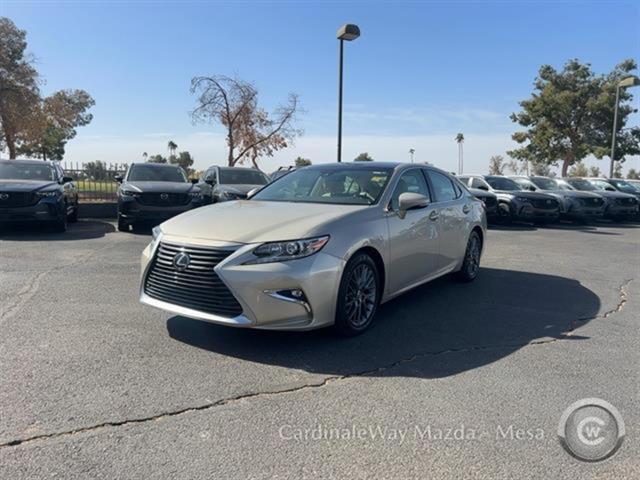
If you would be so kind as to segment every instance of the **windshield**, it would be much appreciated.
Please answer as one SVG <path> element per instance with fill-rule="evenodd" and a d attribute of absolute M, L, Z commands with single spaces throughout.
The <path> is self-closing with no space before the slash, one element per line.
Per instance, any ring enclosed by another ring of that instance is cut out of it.
<path fill-rule="evenodd" d="M 55 170 L 49 165 L 43 162 L 42 164 L 34 163 L 25 163 L 14 161 L 7 162 L 0 162 L 0 179 L 23 180 L 31 180 L 52 181 L 56 180 Z"/>
<path fill-rule="evenodd" d="M 508 178 L 502 177 L 486 177 L 485 179 L 488 184 L 495 190 L 513 191 L 518 191 L 522 189 L 515 181 Z"/>
<path fill-rule="evenodd" d="M 316 167 L 298 170 L 282 177 L 257 193 L 252 200 L 339 204 L 370 205 L 376 203 L 384 190 L 392 174 L 393 169 L 369 168 L 360 167 L 356 168 L 345 167 L 341 169 Z"/>
<path fill-rule="evenodd" d="M 567 182 L 563 180 L 558 180 L 557 183 L 558 187 L 562 190 L 566 190 L 571 191 L 569 190 L 574 190 L 576 189 Z"/>
<path fill-rule="evenodd" d="M 635 194 L 637 191 L 633 186 L 622 180 L 616 180 L 612 179 L 608 181 L 610 182 L 609 183 L 613 184 L 617 189 L 623 192 Z"/>
<path fill-rule="evenodd" d="M 130 170 L 127 180 L 131 182 L 140 181 L 176 182 L 183 183 L 187 182 L 187 178 L 186 175 L 181 167 L 172 167 L 148 165 L 133 165 Z"/>
<path fill-rule="evenodd" d="M 639 193 L 640 191 L 640 181 L 627 181 L 627 183 L 637 190 Z"/>
<path fill-rule="evenodd" d="M 559 189 L 559 187 L 556 181 L 551 179 L 545 178 L 535 178 L 531 180 L 536 186 L 544 190 L 555 190 Z"/>
<path fill-rule="evenodd" d="M 590 182 L 586 180 L 571 179 L 566 181 L 573 187 L 578 190 L 587 191 L 591 191 L 596 190 L 596 187 Z"/>
<path fill-rule="evenodd" d="M 269 182 L 269 178 L 261 172 L 257 170 L 234 168 L 220 168 L 220 184 L 235 185 L 265 185 Z"/>

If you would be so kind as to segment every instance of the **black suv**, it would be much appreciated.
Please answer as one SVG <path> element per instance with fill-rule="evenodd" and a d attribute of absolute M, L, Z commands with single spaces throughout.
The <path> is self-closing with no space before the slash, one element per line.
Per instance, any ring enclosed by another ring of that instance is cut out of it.
<path fill-rule="evenodd" d="M 161 164 L 146 163 L 130 165 L 124 177 L 115 176 L 115 180 L 121 183 L 117 191 L 118 201 L 118 231 L 129 231 L 129 226 L 134 226 L 139 223 L 153 223 L 157 224 L 176 215 L 205 204 L 205 199 L 200 189 L 196 186 L 197 180 L 188 180 L 185 172 L 180 166 Z"/>
<path fill-rule="evenodd" d="M 2 160 L 0 164 L 0 223 L 7 222 L 41 222 L 51 225 L 56 231 L 63 232 L 67 230 L 67 222 L 76 222 L 78 217 L 78 193 L 75 185 L 70 177 L 66 177 L 59 163 L 39 160 Z"/>
<path fill-rule="evenodd" d="M 557 221 L 560 215 L 559 202 L 551 195 L 526 190 L 511 179 L 497 175 L 464 175 L 457 177 L 467 186 L 494 193 L 498 200 L 498 213 L 500 220 L 504 223 L 509 223 L 514 220 L 537 223 L 545 223 Z"/>
<path fill-rule="evenodd" d="M 271 180 L 267 175 L 258 170 L 249 168 L 212 166 L 205 171 L 200 184 L 198 184 L 204 195 L 206 195 L 211 203 L 224 202 L 224 201 L 246 199 L 247 195 L 250 191 L 268 184 Z"/>

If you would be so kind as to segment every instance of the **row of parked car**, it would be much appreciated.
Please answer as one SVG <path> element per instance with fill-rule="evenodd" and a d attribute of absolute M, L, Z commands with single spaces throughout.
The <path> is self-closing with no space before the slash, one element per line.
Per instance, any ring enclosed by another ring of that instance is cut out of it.
<path fill-rule="evenodd" d="M 514 221 L 523 221 L 541 224 L 555 222 L 562 219 L 580 222 L 586 222 L 603 218 L 619 221 L 637 219 L 639 215 L 640 195 L 640 181 L 616 179 L 569 177 L 563 178 L 554 178 L 537 176 L 465 175 L 461 175 L 457 177 L 474 195 L 485 203 L 488 221 L 498 223 L 510 223 Z"/>
<path fill-rule="evenodd" d="M 605 217 L 617 221 L 638 218 L 640 201 L 640 181 L 634 180 L 571 177 L 562 179 L 533 176 L 461 175 L 456 178 L 484 203 L 489 222 L 508 224 L 515 221 L 549 223 L 564 219 L 583 222 Z M 292 172 L 296 168 L 281 168 L 269 176 L 255 169 L 245 168 L 212 166 L 198 179 L 190 179 L 180 166 L 134 162 L 123 175 L 114 178 L 120 184 L 117 192 L 118 204 L 118 230 L 126 231 L 140 223 L 157 224 L 180 213 L 208 204 L 248 198 L 254 189 L 258 189 L 274 180 Z M 11 221 L 28 221 L 50 224 L 58 231 L 65 231 L 69 222 L 76 221 L 78 216 L 78 192 L 72 178 L 66 176 L 59 163 L 34 160 L 0 161 L 0 223 Z"/>

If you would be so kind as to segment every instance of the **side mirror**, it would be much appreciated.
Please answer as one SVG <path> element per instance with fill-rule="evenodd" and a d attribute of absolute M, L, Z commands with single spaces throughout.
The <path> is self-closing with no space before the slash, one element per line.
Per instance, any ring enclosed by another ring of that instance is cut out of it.
<path fill-rule="evenodd" d="M 72 177 L 64 176 L 61 181 L 62 184 L 73 182 L 74 179 Z"/>
<path fill-rule="evenodd" d="M 193 179 L 190 179 L 190 182 L 195 185 L 196 184 L 199 182 L 199 179 L 195 178 L 191 178 Z"/>
<path fill-rule="evenodd" d="M 408 210 L 415 209 L 424 208 L 429 205 L 429 200 L 426 196 L 416 193 L 406 192 L 399 195 L 399 209 L 398 216 L 402 219 L 404 219 Z"/>
<path fill-rule="evenodd" d="M 117 174 L 116 173 L 113 177 L 116 182 L 121 183 L 123 182 L 123 177 L 121 175 Z"/>
<path fill-rule="evenodd" d="M 536 187 L 532 186 L 529 186 L 528 189 L 530 191 L 536 191 Z"/>
<path fill-rule="evenodd" d="M 262 187 L 256 187 L 252 189 L 251 189 L 247 194 L 246 198 L 249 199 L 255 195 L 261 188 Z"/>
<path fill-rule="evenodd" d="M 210 178 L 205 180 L 205 183 L 211 186 L 214 186 L 216 182 L 212 179 Z"/>
<path fill-rule="evenodd" d="M 484 185 L 480 185 L 479 187 L 478 185 L 478 189 L 486 191 L 489 191 L 489 188 L 488 187 Z"/>
<path fill-rule="evenodd" d="M 615 188 L 611 187 L 606 187 L 605 189 L 606 191 L 610 191 L 615 192 L 616 190 Z"/>

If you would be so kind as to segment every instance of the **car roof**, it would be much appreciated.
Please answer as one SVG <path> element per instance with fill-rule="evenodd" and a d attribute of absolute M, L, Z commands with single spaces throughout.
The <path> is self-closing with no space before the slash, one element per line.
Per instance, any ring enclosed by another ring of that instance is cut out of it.
<path fill-rule="evenodd" d="M 170 164 L 166 164 L 150 162 L 145 162 L 143 163 L 133 163 L 129 166 L 133 167 L 135 165 L 140 165 L 158 167 L 167 168 L 171 167 L 176 168 L 176 167 L 181 168 L 181 166 L 180 165 Z"/>
<path fill-rule="evenodd" d="M 2 159 L 4 160 L 0 160 L 0 163 L 11 163 L 32 164 L 36 164 L 43 165 L 41 164 L 49 165 L 53 165 L 59 163 L 57 162 L 40 160 L 28 159 Z"/>

